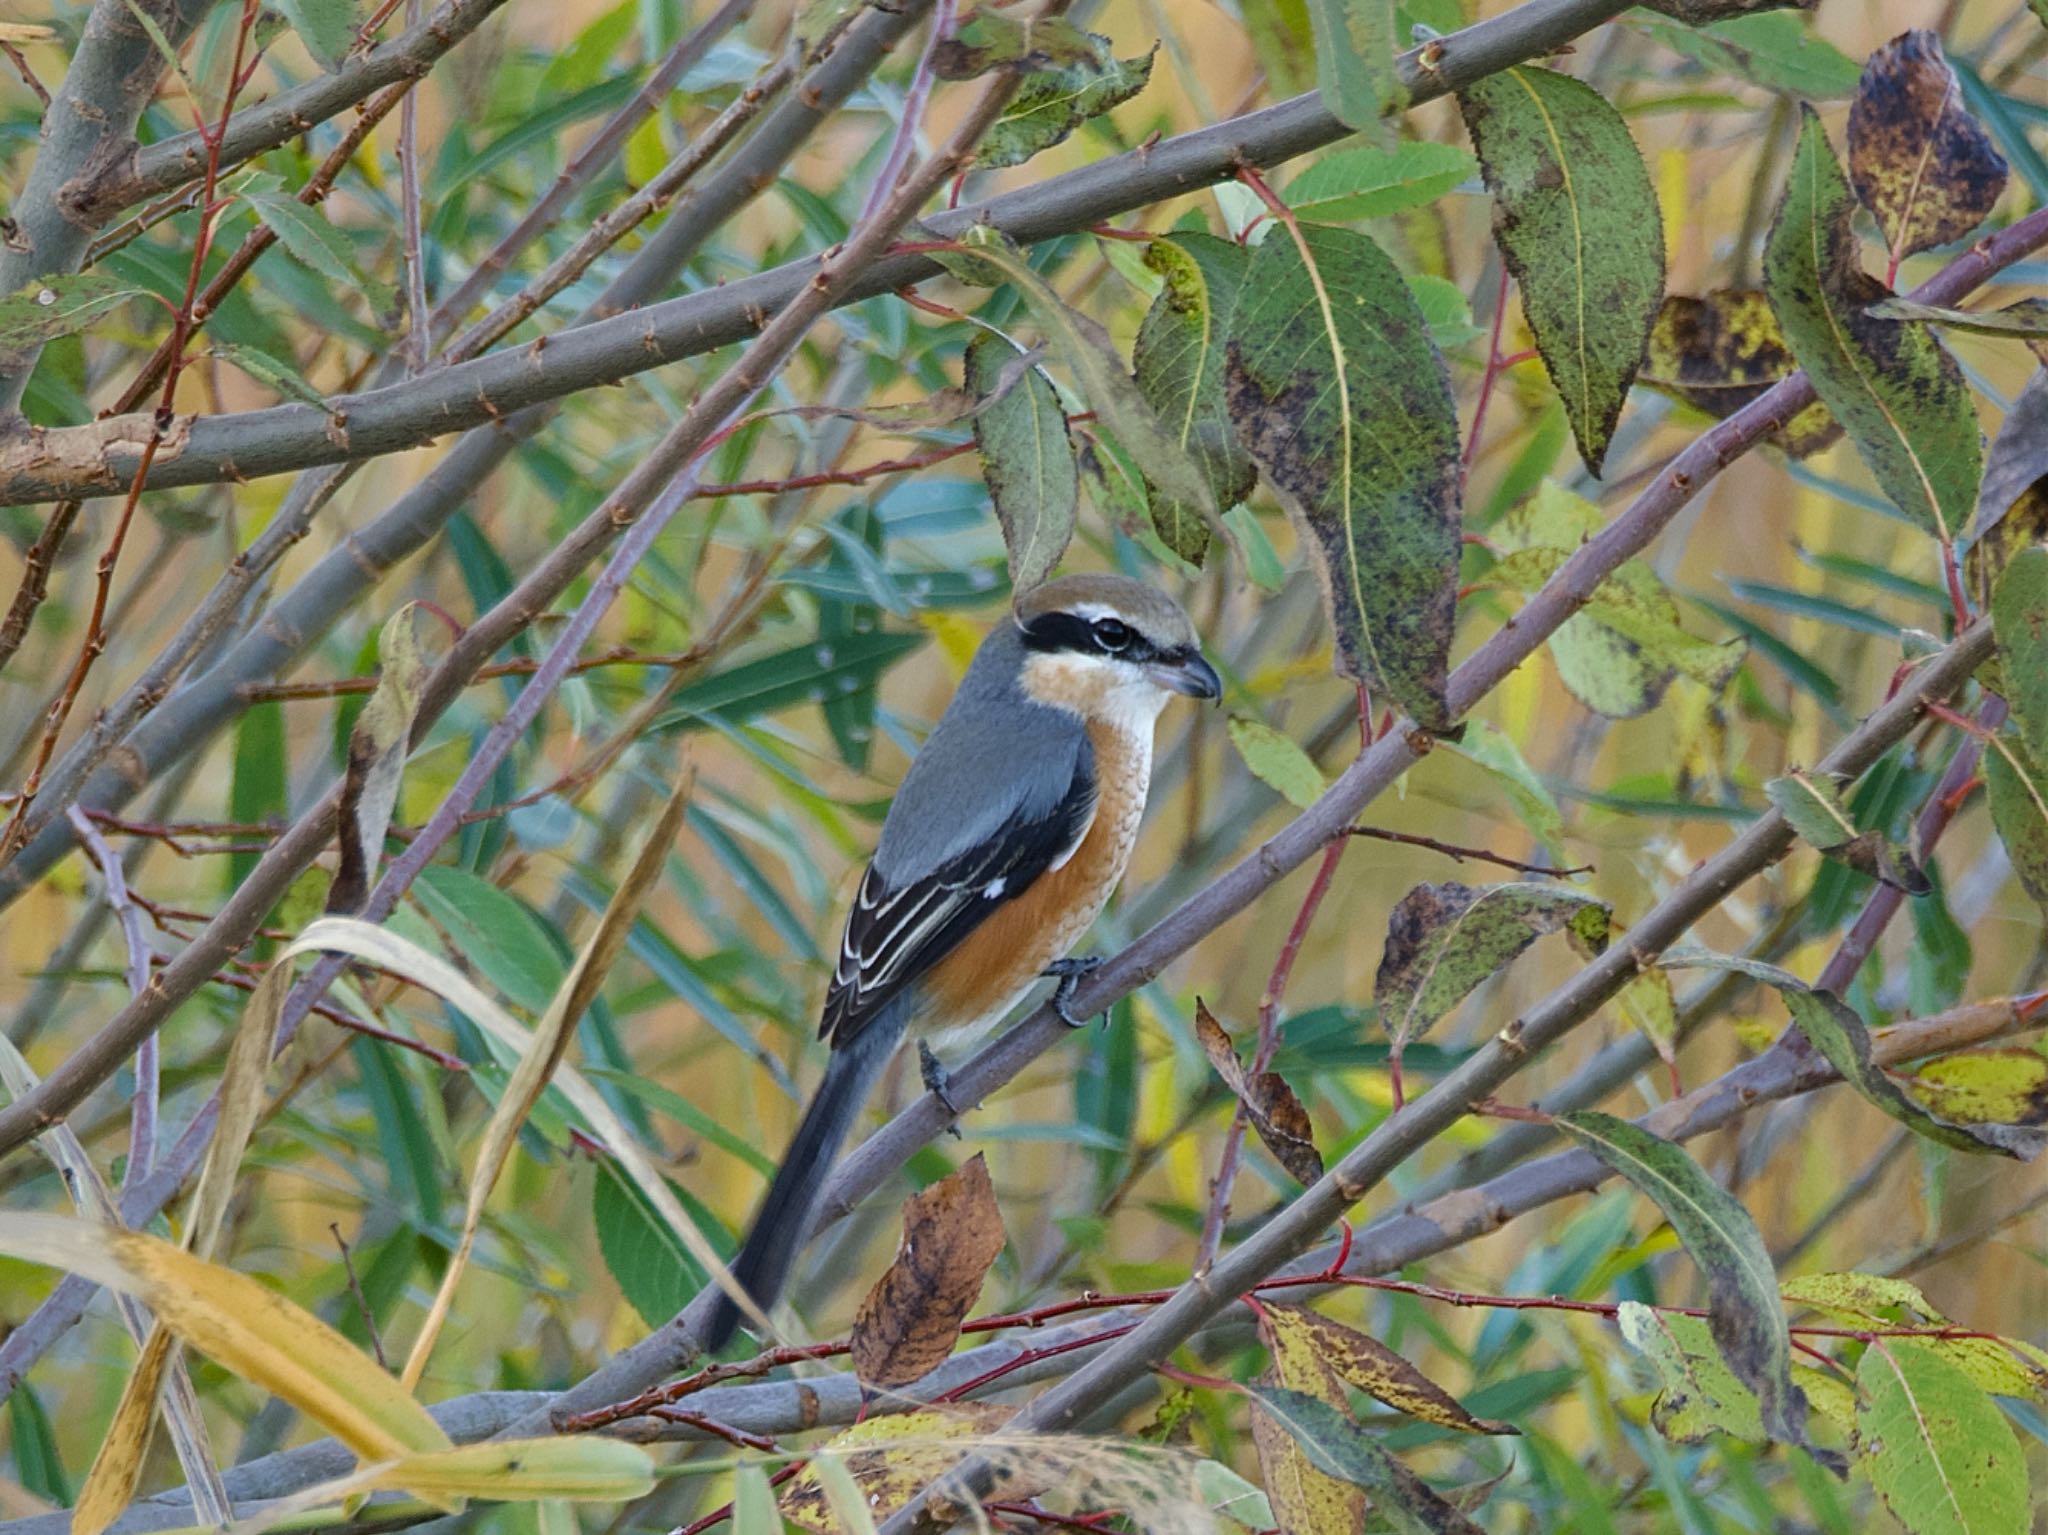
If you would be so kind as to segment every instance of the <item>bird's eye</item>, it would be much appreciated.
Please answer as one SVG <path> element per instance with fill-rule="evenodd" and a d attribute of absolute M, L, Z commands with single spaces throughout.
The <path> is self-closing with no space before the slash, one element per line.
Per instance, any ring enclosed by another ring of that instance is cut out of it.
<path fill-rule="evenodd" d="M 1116 618 L 1103 618 L 1094 621 L 1091 627 L 1092 638 L 1098 649 L 1110 654 L 1120 653 L 1129 647 L 1135 636 L 1130 626 Z"/>

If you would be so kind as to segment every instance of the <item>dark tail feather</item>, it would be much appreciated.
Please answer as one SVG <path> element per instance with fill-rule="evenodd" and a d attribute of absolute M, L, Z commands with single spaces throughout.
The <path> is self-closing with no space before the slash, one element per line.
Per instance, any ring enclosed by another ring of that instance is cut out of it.
<path fill-rule="evenodd" d="M 734 1276 L 765 1312 L 776 1303 L 811 1227 L 817 1199 L 849 1129 L 902 1032 L 903 1020 L 893 1006 L 869 1021 L 853 1041 L 832 1053 L 822 1082 L 797 1129 L 757 1213 L 745 1244 L 730 1267 Z M 730 1339 L 742 1318 L 738 1306 L 721 1290 L 703 1338 L 704 1349 L 714 1353 Z"/>

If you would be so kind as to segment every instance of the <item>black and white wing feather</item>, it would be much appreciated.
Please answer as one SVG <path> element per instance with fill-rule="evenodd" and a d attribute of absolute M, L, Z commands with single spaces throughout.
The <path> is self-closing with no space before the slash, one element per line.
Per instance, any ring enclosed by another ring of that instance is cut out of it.
<path fill-rule="evenodd" d="M 1066 793 L 1040 818 L 1014 820 L 922 876 L 892 885 L 871 864 L 863 879 L 850 913 L 819 1033 L 837 1050 L 851 1041 L 882 1008 L 952 951 L 991 914 L 1073 853 L 1085 835 L 1095 808 L 1098 789 L 1090 760 L 1082 757 Z"/>

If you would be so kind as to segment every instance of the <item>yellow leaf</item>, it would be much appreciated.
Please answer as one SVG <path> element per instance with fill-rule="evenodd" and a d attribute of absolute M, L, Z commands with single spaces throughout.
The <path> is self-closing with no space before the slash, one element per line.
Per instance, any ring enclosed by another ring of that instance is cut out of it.
<path fill-rule="evenodd" d="M 484 1442 L 436 1452 L 403 1456 L 377 1472 L 373 1484 L 376 1488 L 403 1491 L 434 1502 L 474 1498 L 505 1501 L 565 1498 L 602 1501 L 626 1501 L 645 1496 L 654 1486 L 653 1459 L 639 1446 L 598 1434 Z"/>
<path fill-rule="evenodd" d="M 1272 1511 L 1280 1527 L 1297 1535 L 1347 1535 L 1363 1526 L 1366 1505 L 1363 1490 L 1314 1468 L 1294 1436 L 1255 1403 L 1250 1411 L 1253 1437 Z M 1297 1328 L 1262 1326 L 1273 1356 L 1272 1379 L 1282 1386 L 1311 1395 L 1350 1414 L 1342 1382 L 1305 1333 Z"/>
<path fill-rule="evenodd" d="M 859 1489 L 863 1509 L 884 1520 L 959 1459 L 959 1440 L 992 1432 L 1008 1419 L 1011 1409 L 982 1405 L 930 1410 L 872 1418 L 845 1430 L 821 1448 Z M 831 1491 L 814 1461 L 788 1485 L 781 1503 L 782 1516 L 799 1528 L 820 1535 L 847 1535 Z"/>
<path fill-rule="evenodd" d="M 168 1329 L 159 1324 L 152 1330 L 125 1388 L 72 1510 L 71 1535 L 98 1535 L 131 1503 L 150 1442 L 157 1404 L 174 1339 Z"/>
<path fill-rule="evenodd" d="M 393 1378 L 327 1324 L 249 1276 L 202 1261 L 170 1243 L 142 1234 L 46 1214 L 17 1214 L 0 1226 L 0 1252 L 64 1269 L 145 1302 L 174 1335 L 240 1377 L 285 1399 L 364 1459 L 388 1460 L 409 1452 L 447 1449 L 451 1442 L 426 1411 Z"/>
<path fill-rule="evenodd" d="M 955 676 L 964 675 L 982 639 L 981 633 L 970 623 L 958 614 L 934 611 L 919 614 L 919 622 L 933 635 Z"/>

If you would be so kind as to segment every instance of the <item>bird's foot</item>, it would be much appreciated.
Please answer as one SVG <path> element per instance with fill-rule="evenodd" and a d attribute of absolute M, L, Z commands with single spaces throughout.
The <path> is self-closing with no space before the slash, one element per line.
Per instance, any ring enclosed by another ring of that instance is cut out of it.
<path fill-rule="evenodd" d="M 924 1086 L 945 1108 L 956 1121 L 961 1111 L 949 1095 L 949 1077 L 946 1069 L 925 1041 L 919 1040 L 918 1045 L 920 1077 Z M 948 1122 L 945 1130 L 957 1140 L 961 1138 L 957 1123 Z"/>
<path fill-rule="evenodd" d="M 1074 1014 L 1071 1008 L 1071 1000 L 1082 979 L 1100 967 L 1104 961 L 1100 954 L 1057 959 L 1041 973 L 1058 981 L 1050 1001 L 1057 1016 L 1068 1026 L 1077 1028 L 1085 1025 L 1088 1019 Z M 1101 1016 L 1105 1025 L 1109 1020 L 1109 1013 L 1106 1008 Z"/>

